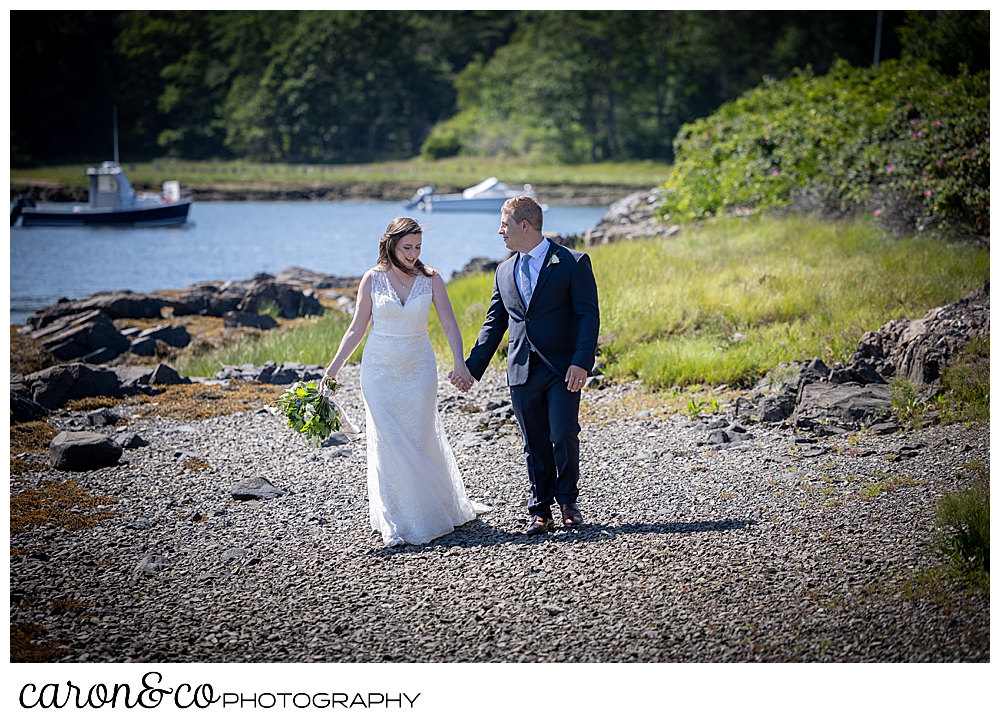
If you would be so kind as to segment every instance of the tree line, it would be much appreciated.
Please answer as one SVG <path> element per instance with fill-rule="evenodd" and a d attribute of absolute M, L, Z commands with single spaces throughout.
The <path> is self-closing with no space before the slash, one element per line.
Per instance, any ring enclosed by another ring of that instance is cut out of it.
<path fill-rule="evenodd" d="M 482 154 L 528 155 L 567 162 L 612 159 L 672 159 L 674 138 L 683 124 L 704 116 L 769 77 L 780 77 L 807 65 L 822 74 L 840 58 L 858 67 L 874 62 L 876 11 L 15 11 L 11 11 L 11 161 L 14 166 L 66 162 L 93 162 L 111 156 L 111 108 L 117 106 L 123 160 L 171 156 L 189 159 L 232 158 L 289 162 L 364 162 L 417 155 Z M 985 41 L 954 38 L 941 14 L 886 11 L 882 27 L 881 58 L 900 57 L 908 32 L 910 45 L 941 56 L 940 63 L 988 64 L 988 12 Z"/>

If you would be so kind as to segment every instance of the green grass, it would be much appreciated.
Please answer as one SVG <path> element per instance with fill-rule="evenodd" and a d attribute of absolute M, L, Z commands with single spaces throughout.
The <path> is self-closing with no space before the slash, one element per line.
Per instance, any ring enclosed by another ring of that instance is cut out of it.
<path fill-rule="evenodd" d="M 938 548 L 949 561 L 952 571 L 965 581 L 988 589 L 990 565 L 990 513 L 989 466 L 980 460 L 973 460 L 966 466 L 972 473 L 970 483 L 957 491 L 943 495 L 936 508 L 937 530 L 935 539 Z"/>
<path fill-rule="evenodd" d="M 601 300 L 603 350 L 614 378 L 640 377 L 654 387 L 703 383 L 746 385 L 782 361 L 819 357 L 829 364 L 849 358 L 862 334 L 896 317 L 920 318 L 930 308 L 954 301 L 980 284 L 989 274 L 989 252 L 917 238 L 890 239 L 866 222 L 835 224 L 799 218 L 778 219 L 730 219 L 686 231 L 673 239 L 610 245 L 592 251 Z"/>
<path fill-rule="evenodd" d="M 982 283 L 989 273 L 989 251 L 917 237 L 890 238 L 868 223 L 832 223 L 793 217 L 780 219 L 729 219 L 687 229 L 670 239 L 618 243 L 590 249 L 600 294 L 602 322 L 601 351 L 612 379 L 642 378 L 652 389 L 706 383 L 745 386 L 782 362 L 820 357 L 828 364 L 848 359 L 862 334 L 898 317 L 921 318 L 928 309 L 955 301 Z M 313 323 L 183 362 L 184 374 L 211 375 L 223 364 L 292 360 L 325 365 L 332 357 L 349 320 L 332 312 Z M 462 330 L 466 353 L 474 343 L 489 302 L 494 277 L 481 273 L 450 282 L 449 293 Z M 451 354 L 434 313 L 429 328 L 438 356 L 450 366 Z M 493 365 L 504 364 L 499 354 Z"/>
<path fill-rule="evenodd" d="M 990 384 L 989 345 L 991 339 L 987 336 L 982 338 L 973 338 L 967 344 L 941 371 L 943 394 L 940 396 L 943 422 L 989 422 L 989 396 Z"/>
<path fill-rule="evenodd" d="M 286 361 L 325 365 L 332 359 L 350 322 L 349 318 L 344 314 L 328 310 L 325 314 L 286 330 L 277 330 L 248 338 L 220 349 L 198 352 L 178 357 L 176 366 L 182 375 L 211 377 L 225 365 L 240 365 L 246 363 L 260 365 L 269 360 L 280 364 Z M 353 361 L 359 361 L 363 343 L 352 358 Z"/>
<path fill-rule="evenodd" d="M 663 183 L 669 172 L 668 164 L 647 161 L 570 165 L 535 165 L 527 161 L 455 157 L 432 162 L 417 158 L 368 164 L 282 164 L 229 161 L 224 162 L 171 160 L 163 159 L 148 163 L 123 164 L 129 179 L 135 185 L 159 187 L 164 180 L 178 180 L 183 187 L 273 187 L 278 188 L 319 186 L 362 181 L 400 183 L 417 187 L 428 184 L 449 185 L 464 187 L 473 185 L 492 175 L 509 184 L 550 184 L 620 185 L 650 188 Z M 84 173 L 86 164 L 10 170 L 11 185 L 31 181 L 49 181 L 72 187 L 87 187 L 88 181 Z M 105 159 L 94 159 L 93 166 Z"/>

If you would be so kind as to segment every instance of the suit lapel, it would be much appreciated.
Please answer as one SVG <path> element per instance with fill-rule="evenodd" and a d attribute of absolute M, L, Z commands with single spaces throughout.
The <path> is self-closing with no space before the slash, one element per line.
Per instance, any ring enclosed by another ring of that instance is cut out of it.
<path fill-rule="evenodd" d="M 512 306 L 518 310 L 523 314 L 527 310 L 517 284 L 516 276 L 517 262 L 520 257 L 519 255 L 515 255 L 505 263 L 508 268 L 504 269 L 501 280 L 506 287 L 504 297 L 512 300 Z"/>
<path fill-rule="evenodd" d="M 544 285 L 552 271 L 553 264 L 549 263 L 549 259 L 554 255 L 557 255 L 558 245 L 550 241 L 545 260 L 541 269 L 532 294 L 532 302 L 537 298 Z"/>

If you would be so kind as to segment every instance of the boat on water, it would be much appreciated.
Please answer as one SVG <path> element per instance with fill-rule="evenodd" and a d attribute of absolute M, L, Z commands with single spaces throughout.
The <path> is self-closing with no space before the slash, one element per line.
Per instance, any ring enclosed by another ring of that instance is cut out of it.
<path fill-rule="evenodd" d="M 163 182 L 162 193 L 136 193 L 117 161 L 105 161 L 98 167 L 87 168 L 85 172 L 90 179 L 88 203 L 38 203 L 30 194 L 20 196 L 11 204 L 11 227 L 21 218 L 23 226 L 77 226 L 84 225 L 151 226 L 175 225 L 185 223 L 192 202 L 190 198 L 182 198 L 178 181 Z"/>
<path fill-rule="evenodd" d="M 499 213 L 504 202 L 510 198 L 523 195 L 536 197 L 530 184 L 526 184 L 522 187 L 511 187 L 501 182 L 495 177 L 491 177 L 459 193 L 449 194 L 434 194 L 434 186 L 426 186 L 418 189 L 414 196 L 402 204 L 407 208 L 415 208 L 428 212 L 485 212 Z"/>

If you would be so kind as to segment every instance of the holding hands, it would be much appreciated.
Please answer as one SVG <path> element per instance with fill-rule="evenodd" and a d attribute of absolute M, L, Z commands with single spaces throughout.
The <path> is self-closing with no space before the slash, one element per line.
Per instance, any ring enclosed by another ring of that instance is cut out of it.
<path fill-rule="evenodd" d="M 455 367 L 453 371 L 449 373 L 448 378 L 453 385 L 463 392 L 468 392 L 472 387 L 475 381 L 463 360 L 459 359 L 455 361 Z"/>

